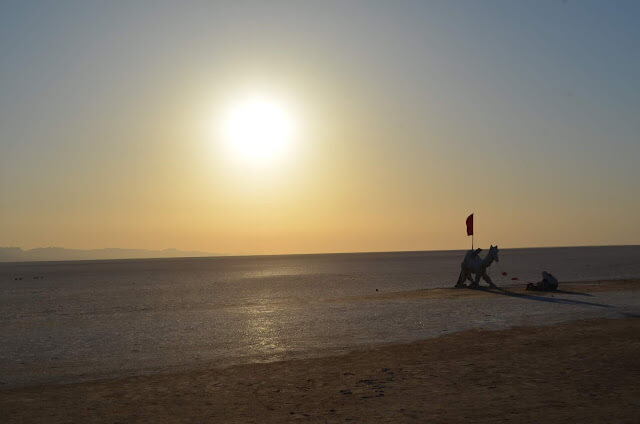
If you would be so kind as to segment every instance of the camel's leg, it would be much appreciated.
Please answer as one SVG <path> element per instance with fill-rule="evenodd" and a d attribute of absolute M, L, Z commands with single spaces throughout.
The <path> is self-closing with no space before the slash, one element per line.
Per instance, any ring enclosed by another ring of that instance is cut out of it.
<path fill-rule="evenodd" d="M 482 273 L 482 278 L 488 283 L 491 288 L 497 288 L 497 287 L 492 281 L 485 270 L 483 274 Z"/>
<path fill-rule="evenodd" d="M 466 275 L 466 279 L 467 279 L 472 283 L 474 282 L 473 278 L 471 276 L 471 272 L 468 272 L 467 270 Z"/>
<path fill-rule="evenodd" d="M 460 288 L 465 287 L 464 285 L 465 275 L 465 271 L 463 270 L 461 270 L 458 280 L 455 286 L 455 288 Z"/>
<path fill-rule="evenodd" d="M 475 274 L 475 279 L 473 283 L 472 287 L 477 289 L 478 287 L 479 289 L 479 282 L 482 275 L 479 271 L 478 273 Z"/>

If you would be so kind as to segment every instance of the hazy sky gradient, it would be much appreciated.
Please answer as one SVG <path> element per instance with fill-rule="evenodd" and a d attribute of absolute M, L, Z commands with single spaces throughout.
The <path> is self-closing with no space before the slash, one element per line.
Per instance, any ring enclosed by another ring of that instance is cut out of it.
<path fill-rule="evenodd" d="M 0 245 L 88 248 L 115 247 L 161 249 L 168 247 L 229 253 L 284 253 L 465 248 L 469 245 L 463 222 L 470 211 L 476 214 L 477 245 L 508 247 L 640 243 L 640 25 L 639 1 L 570 1 L 522 2 L 267 2 L 1 2 L 0 16 Z M 294 150 L 281 160 L 258 167 L 232 160 L 211 128 L 239 94 L 266 93 L 289 104 L 297 122 Z"/>

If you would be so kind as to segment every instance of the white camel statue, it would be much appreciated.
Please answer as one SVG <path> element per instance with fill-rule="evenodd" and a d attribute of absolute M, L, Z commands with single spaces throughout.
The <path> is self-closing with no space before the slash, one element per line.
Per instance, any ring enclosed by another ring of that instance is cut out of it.
<path fill-rule="evenodd" d="M 479 288 L 480 278 L 484 279 L 492 288 L 496 288 L 486 271 L 487 269 L 494 261 L 499 262 L 498 253 L 498 246 L 491 245 L 488 254 L 484 258 L 480 258 L 478 254 L 482 249 L 471 250 L 467 252 L 461 266 L 461 270 L 459 278 L 455 287 L 459 288 L 466 287 L 464 283 L 467 279 L 472 283 L 468 286 L 471 288 Z M 471 273 L 475 274 L 475 280 L 471 278 Z"/>

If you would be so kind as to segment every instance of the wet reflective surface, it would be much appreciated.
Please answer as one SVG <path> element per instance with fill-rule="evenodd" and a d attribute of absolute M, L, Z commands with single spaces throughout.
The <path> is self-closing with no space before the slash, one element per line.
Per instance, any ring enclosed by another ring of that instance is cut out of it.
<path fill-rule="evenodd" d="M 368 344 L 416 340 L 473 327 L 498 328 L 532 323 L 549 324 L 572 319 L 640 314 L 639 291 L 594 293 L 586 296 L 556 294 L 551 298 L 536 296 L 521 297 L 499 296 L 451 299 L 363 299 L 358 296 L 454 285 L 463 252 L 412 252 L 404 253 L 213 258 L 60 263 L 0 264 L 0 387 L 79 380 L 205 366 L 224 366 L 236 363 L 273 360 L 340 352 Z M 534 249 L 500 251 L 500 268 L 523 280 L 536 281 L 542 268 L 553 272 L 562 281 L 640 277 L 640 247 L 612 247 L 606 248 Z M 497 284 L 513 283 L 500 277 L 497 267 L 491 271 Z"/>

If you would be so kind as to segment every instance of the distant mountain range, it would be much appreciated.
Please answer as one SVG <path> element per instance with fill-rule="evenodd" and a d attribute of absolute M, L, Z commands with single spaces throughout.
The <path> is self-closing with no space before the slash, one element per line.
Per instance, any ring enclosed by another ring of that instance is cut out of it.
<path fill-rule="evenodd" d="M 195 257 L 218 256 L 217 254 L 198 251 L 184 251 L 176 249 L 153 250 L 109 248 L 85 250 L 56 247 L 37 248 L 26 250 L 16 247 L 0 247 L 0 262 L 41 261 L 93 260 L 118 259 L 166 258 L 175 257 Z"/>

